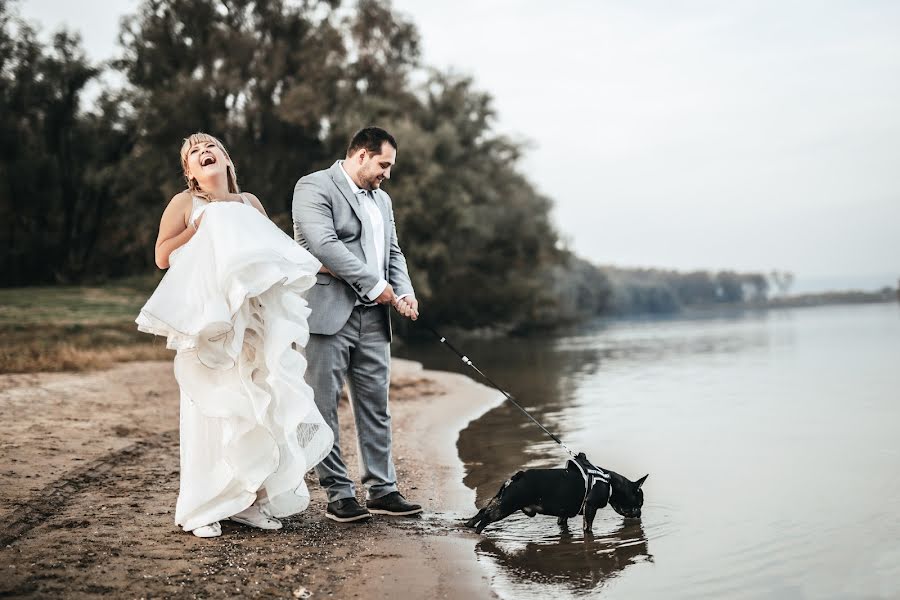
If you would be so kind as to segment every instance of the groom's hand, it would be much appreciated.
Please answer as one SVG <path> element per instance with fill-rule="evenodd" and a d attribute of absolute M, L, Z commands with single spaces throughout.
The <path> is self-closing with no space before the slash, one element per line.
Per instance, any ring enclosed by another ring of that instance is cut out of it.
<path fill-rule="evenodd" d="M 394 306 L 399 313 L 403 316 L 409 318 L 414 321 L 418 318 L 418 300 L 413 296 L 407 296 L 403 298 L 398 297 L 394 303 Z"/>
<path fill-rule="evenodd" d="M 382 292 L 374 301 L 379 304 L 393 304 L 396 298 L 396 296 L 391 285 L 388 283 Z"/>

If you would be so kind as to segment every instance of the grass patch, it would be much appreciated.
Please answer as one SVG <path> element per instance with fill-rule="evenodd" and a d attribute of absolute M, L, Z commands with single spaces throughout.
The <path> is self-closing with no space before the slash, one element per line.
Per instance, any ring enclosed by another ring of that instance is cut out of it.
<path fill-rule="evenodd" d="M 165 339 L 136 331 L 134 320 L 159 280 L 158 276 L 115 281 L 101 286 L 67 286 L 0 289 L 0 373 L 82 370 L 104 368 L 121 361 L 162 359 L 171 358 L 172 352 L 165 349 Z"/>

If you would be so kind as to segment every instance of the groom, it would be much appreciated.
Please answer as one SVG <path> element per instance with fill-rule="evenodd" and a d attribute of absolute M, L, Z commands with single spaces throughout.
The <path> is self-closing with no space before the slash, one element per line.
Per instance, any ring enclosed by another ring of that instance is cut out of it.
<path fill-rule="evenodd" d="M 370 126 L 354 134 L 344 160 L 338 160 L 328 169 L 304 176 L 295 186 L 292 211 L 296 241 L 322 262 L 329 272 L 317 274 L 315 286 L 308 292 L 310 339 L 305 350 L 308 362 L 307 380 L 313 389 L 317 406 L 336 437 L 331 453 L 315 468 L 328 497 L 326 517 L 342 523 L 367 519 L 373 514 L 410 515 L 422 512 L 422 506 L 408 502 L 399 492 L 391 454 L 392 436 L 388 399 L 391 334 L 389 312 L 392 305 L 404 316 L 415 320 L 419 312 L 404 256 L 397 242 L 391 198 L 379 186 L 389 177 L 396 158 L 397 142 L 386 130 Z M 356 425 L 363 484 L 367 487 L 366 509 L 357 502 L 354 485 L 341 454 L 337 407 L 345 379 L 349 379 L 350 397 Z"/>

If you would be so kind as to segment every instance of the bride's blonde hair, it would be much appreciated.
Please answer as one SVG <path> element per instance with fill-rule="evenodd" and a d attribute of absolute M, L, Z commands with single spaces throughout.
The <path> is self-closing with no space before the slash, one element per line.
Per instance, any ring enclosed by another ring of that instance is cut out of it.
<path fill-rule="evenodd" d="M 211 201 L 210 195 L 201 188 L 198 181 L 190 176 L 188 165 L 188 155 L 190 148 L 199 143 L 212 142 L 221 150 L 230 164 L 226 165 L 227 173 L 227 182 L 229 193 L 240 193 L 237 181 L 234 163 L 221 141 L 211 135 L 201 132 L 197 132 L 184 139 L 180 152 L 181 160 L 183 171 L 188 187 L 190 193 Z"/>

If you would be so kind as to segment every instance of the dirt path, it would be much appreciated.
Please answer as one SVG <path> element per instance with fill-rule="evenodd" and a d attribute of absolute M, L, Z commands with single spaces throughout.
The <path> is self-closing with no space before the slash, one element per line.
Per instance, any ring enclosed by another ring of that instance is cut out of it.
<path fill-rule="evenodd" d="M 0 522 L 0 596 L 89 598 L 102 595 L 122 598 L 303 597 L 352 598 L 386 594 L 416 597 L 476 598 L 491 597 L 487 581 L 474 559 L 474 537 L 458 530 L 458 519 L 471 509 L 474 496 L 460 484 L 461 468 L 455 454 L 456 433 L 467 421 L 497 401 L 493 393 L 461 376 L 421 371 L 415 363 L 395 361 L 392 396 L 396 462 L 403 492 L 429 509 L 418 519 L 379 518 L 364 524 L 340 525 L 323 518 L 325 496 L 313 477 L 307 475 L 314 501 L 307 512 L 287 520 L 283 531 L 264 532 L 225 522 L 223 537 L 207 541 L 182 532 L 172 522 L 178 487 L 178 394 L 169 362 L 130 363 L 87 374 L 34 374 L 0 376 Z M 342 407 L 342 440 L 355 439 L 348 407 Z"/>

